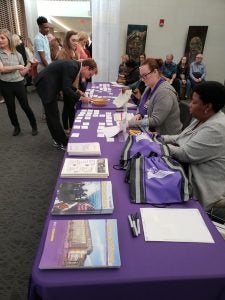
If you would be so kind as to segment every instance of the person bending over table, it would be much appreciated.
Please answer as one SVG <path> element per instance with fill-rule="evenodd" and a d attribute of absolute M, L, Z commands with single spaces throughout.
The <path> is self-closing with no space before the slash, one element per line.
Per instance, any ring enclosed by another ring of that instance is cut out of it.
<path fill-rule="evenodd" d="M 221 110 L 225 104 L 225 88 L 221 83 L 213 81 L 208 81 L 195 86 L 190 105 L 190 112 L 195 119 L 192 122 L 183 132 L 178 135 L 170 135 L 163 136 L 164 141 L 168 144 L 172 157 L 181 162 L 188 163 L 188 173 L 192 191 L 191 194 L 202 203 L 206 211 L 219 207 L 225 207 L 225 133 L 225 115 Z"/>
<path fill-rule="evenodd" d="M 54 141 L 53 145 L 59 148 L 64 150 L 64 148 L 68 142 L 68 138 L 65 133 L 60 122 L 60 118 L 58 106 L 57 101 L 57 96 L 60 91 L 62 91 L 64 96 L 64 101 L 68 101 L 67 105 L 71 110 L 74 109 L 75 104 L 80 100 L 84 102 L 89 102 L 92 100 L 88 97 L 87 97 L 75 87 L 74 81 L 75 82 L 79 79 L 79 75 L 86 79 L 88 79 L 97 73 L 97 66 L 96 62 L 92 59 L 86 59 L 81 62 L 73 60 L 59 60 L 52 63 L 39 73 L 34 82 L 36 86 L 39 95 L 42 101 L 45 110 L 47 125 L 49 129 L 51 135 Z"/>
<path fill-rule="evenodd" d="M 139 126 L 148 128 L 152 131 L 156 131 L 160 134 L 176 134 L 181 132 L 182 126 L 180 119 L 180 113 L 176 90 L 166 81 L 161 77 L 161 73 L 160 69 L 163 62 L 162 59 L 158 59 L 148 58 L 140 67 L 140 77 L 144 82 L 147 87 L 141 98 L 140 104 L 137 113 L 128 123 L 128 127 L 139 127 Z M 149 116 L 146 119 L 145 115 Z"/>

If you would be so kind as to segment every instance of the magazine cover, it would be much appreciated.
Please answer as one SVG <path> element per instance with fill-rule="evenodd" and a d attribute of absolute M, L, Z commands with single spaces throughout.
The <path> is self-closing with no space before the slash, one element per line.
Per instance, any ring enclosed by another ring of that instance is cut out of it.
<path fill-rule="evenodd" d="M 108 159 L 106 158 L 91 159 L 70 158 L 66 158 L 64 162 L 63 167 L 61 173 L 61 177 L 70 178 L 78 178 L 76 177 L 83 178 L 91 177 L 94 178 L 104 178 L 109 176 L 108 167 Z"/>
<path fill-rule="evenodd" d="M 39 266 L 40 269 L 51 269 L 82 268 L 117 268 L 121 265 L 118 241 L 117 220 L 115 219 L 101 219 L 97 220 L 50 220 L 43 252 Z"/>
<path fill-rule="evenodd" d="M 112 186 L 111 181 L 83 181 L 79 182 L 66 182 L 60 183 L 57 189 L 57 193 L 51 213 L 58 215 L 89 214 L 108 214 L 113 212 L 114 207 L 113 203 Z"/>

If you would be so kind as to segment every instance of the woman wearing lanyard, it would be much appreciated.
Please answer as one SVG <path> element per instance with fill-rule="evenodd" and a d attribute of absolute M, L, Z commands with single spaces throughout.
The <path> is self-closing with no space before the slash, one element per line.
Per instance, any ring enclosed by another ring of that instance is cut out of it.
<path fill-rule="evenodd" d="M 144 127 L 150 129 L 150 131 L 156 131 L 160 134 L 175 134 L 179 133 L 182 129 L 182 124 L 180 120 L 180 114 L 179 105 L 176 92 L 172 86 L 167 82 L 161 78 L 160 68 L 163 62 L 162 59 L 157 59 L 147 58 L 140 67 L 140 77 L 144 82 L 146 86 L 145 92 L 143 93 L 140 104 L 138 109 L 138 113 L 128 122 L 128 127 Z M 147 118 L 143 117 L 147 114 Z"/>
<path fill-rule="evenodd" d="M 23 59 L 20 53 L 17 52 L 12 41 L 12 36 L 10 32 L 6 29 L 1 29 L 0 32 L 0 87 L 5 100 L 8 112 L 9 117 L 13 126 L 14 126 L 13 136 L 17 136 L 21 131 L 16 112 L 15 97 L 17 98 L 21 107 L 26 114 L 32 128 L 32 135 L 38 135 L 37 126 L 35 117 L 28 103 L 26 91 L 23 81 L 25 75 L 29 72 L 30 66 L 29 62 L 25 68 L 24 64 Z"/>

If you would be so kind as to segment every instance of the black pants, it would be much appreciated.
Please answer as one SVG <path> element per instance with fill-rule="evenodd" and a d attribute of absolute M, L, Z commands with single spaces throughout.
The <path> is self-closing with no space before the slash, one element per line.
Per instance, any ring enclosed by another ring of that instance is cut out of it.
<path fill-rule="evenodd" d="M 68 141 L 68 139 L 63 129 L 60 120 L 60 116 L 57 101 L 57 99 L 54 99 L 56 100 L 52 102 L 47 104 L 43 104 L 44 106 L 46 118 L 47 125 L 52 137 L 58 144 L 62 144 L 65 146 L 67 145 Z"/>
<path fill-rule="evenodd" d="M 80 99 L 73 99 L 65 97 L 63 98 L 64 102 L 62 113 L 62 120 L 64 129 L 66 130 L 73 127 L 73 125 L 75 117 L 76 110 L 76 106 L 79 100 Z"/>
<path fill-rule="evenodd" d="M 17 98 L 19 103 L 21 107 L 25 113 L 29 121 L 32 128 L 36 128 L 37 127 L 36 120 L 34 114 L 29 105 L 25 87 L 23 83 L 23 81 L 17 82 L 9 82 L 1 81 L 0 79 L 0 85 L 2 94 L 5 100 L 5 101 L 7 108 L 9 117 L 13 126 L 15 127 L 19 127 L 19 123 L 16 112 L 15 97 Z"/>

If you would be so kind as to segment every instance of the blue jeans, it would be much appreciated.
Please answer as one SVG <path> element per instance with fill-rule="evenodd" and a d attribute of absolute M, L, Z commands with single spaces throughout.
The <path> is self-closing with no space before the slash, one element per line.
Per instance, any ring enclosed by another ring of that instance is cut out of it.
<path fill-rule="evenodd" d="M 182 81 L 180 80 L 179 79 L 179 84 L 180 96 L 181 94 L 181 89 L 184 88 L 185 90 L 185 96 L 186 98 L 190 98 L 191 86 L 191 82 L 188 78 L 186 81 L 186 84 L 184 85 L 182 85 Z"/>

